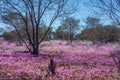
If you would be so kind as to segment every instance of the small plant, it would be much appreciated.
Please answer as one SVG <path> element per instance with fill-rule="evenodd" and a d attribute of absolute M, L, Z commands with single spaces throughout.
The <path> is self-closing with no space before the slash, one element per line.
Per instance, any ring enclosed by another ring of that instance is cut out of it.
<path fill-rule="evenodd" d="M 55 74 L 56 65 L 53 59 L 54 58 L 50 58 L 50 63 L 48 67 L 48 74 L 56 75 Z"/>

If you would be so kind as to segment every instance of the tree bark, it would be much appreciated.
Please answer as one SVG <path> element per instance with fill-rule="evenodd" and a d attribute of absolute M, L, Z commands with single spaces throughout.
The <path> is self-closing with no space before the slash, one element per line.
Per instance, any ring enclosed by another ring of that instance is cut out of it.
<path fill-rule="evenodd" d="M 37 45 L 36 48 L 34 44 L 33 49 L 31 54 L 36 55 L 40 54 L 39 53 L 39 47 Z"/>

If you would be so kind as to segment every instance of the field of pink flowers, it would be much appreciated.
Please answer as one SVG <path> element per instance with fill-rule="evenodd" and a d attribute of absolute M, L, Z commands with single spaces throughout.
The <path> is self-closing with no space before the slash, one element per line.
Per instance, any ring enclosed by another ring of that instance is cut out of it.
<path fill-rule="evenodd" d="M 33 56 L 28 53 L 25 52 L 26 48 L 22 46 L 18 46 L 14 43 L 10 43 L 3 41 L 5 42 L 0 42 L 0 80 L 118 80 L 119 76 L 118 77 L 117 69 L 113 60 L 110 54 L 110 52 L 111 52 L 115 50 L 119 47 L 120 47 L 118 44 L 88 44 L 81 42 L 77 42 L 72 45 L 67 45 L 66 42 L 62 41 L 57 41 L 43 42 L 40 46 L 39 51 L 39 56 L 37 57 Z M 55 58 L 53 58 L 56 64 L 56 73 L 53 77 L 53 75 L 49 75 L 46 73 L 48 73 L 49 56 L 53 56 Z"/>

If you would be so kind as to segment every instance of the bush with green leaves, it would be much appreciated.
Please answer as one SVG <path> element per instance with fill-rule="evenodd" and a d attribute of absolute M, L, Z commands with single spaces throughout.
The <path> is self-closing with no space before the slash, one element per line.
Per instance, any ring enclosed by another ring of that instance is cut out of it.
<path fill-rule="evenodd" d="M 87 28 L 84 30 L 78 35 L 77 36 L 78 38 L 82 40 L 86 40 L 96 42 L 100 42 L 104 43 L 111 42 L 118 42 L 120 39 L 120 29 L 116 27 L 110 25 L 104 26 L 100 25 L 94 28 Z"/>
<path fill-rule="evenodd" d="M 17 38 L 17 34 L 16 36 L 15 32 L 11 31 L 12 32 L 4 32 L 2 35 L 3 38 L 8 41 L 15 41 Z"/>

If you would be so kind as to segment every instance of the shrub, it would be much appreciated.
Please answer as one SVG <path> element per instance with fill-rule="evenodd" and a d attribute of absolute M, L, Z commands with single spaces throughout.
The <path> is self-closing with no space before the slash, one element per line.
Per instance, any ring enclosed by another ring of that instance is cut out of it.
<path fill-rule="evenodd" d="M 87 40 L 95 42 L 100 42 L 104 43 L 111 42 L 118 42 L 120 39 L 120 34 L 119 36 L 120 30 L 119 28 L 108 25 L 109 26 L 98 26 L 94 28 L 89 28 L 84 30 L 78 35 L 79 37 L 79 39 L 83 40 Z"/>
<path fill-rule="evenodd" d="M 17 38 L 16 34 L 13 32 L 4 32 L 2 35 L 3 38 L 8 41 L 15 41 Z"/>

